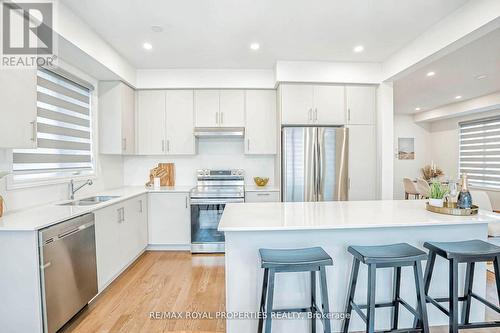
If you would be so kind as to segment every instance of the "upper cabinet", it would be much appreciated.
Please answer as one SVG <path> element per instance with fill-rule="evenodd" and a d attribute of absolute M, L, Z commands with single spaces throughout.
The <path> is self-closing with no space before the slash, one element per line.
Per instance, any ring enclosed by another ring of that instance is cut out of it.
<path fill-rule="evenodd" d="M 276 124 L 277 115 L 276 114 L 276 94 L 275 90 L 247 90 L 245 102 L 246 113 L 245 120 L 245 154 L 276 154 L 277 136 L 278 128 Z"/>
<path fill-rule="evenodd" d="M 193 90 L 183 90 L 153 91 L 146 90 L 142 91 L 138 91 L 137 114 L 138 153 L 144 155 L 168 155 L 195 154 L 195 140 L 193 132 L 194 116 L 194 94 Z"/>
<path fill-rule="evenodd" d="M 137 123 L 136 125 L 138 138 L 137 142 L 138 146 L 138 153 L 144 155 L 152 155 L 165 154 L 166 152 L 165 130 L 166 118 L 165 110 L 166 106 L 165 92 L 158 90 L 142 90 L 137 92 Z"/>
<path fill-rule="evenodd" d="M 284 84 L 280 86 L 281 110 L 282 124 L 289 125 L 305 125 L 309 124 L 328 125 L 340 125 L 345 124 L 345 86 L 326 85 Z"/>
<path fill-rule="evenodd" d="M 194 94 L 193 90 L 170 90 L 166 92 L 166 154 L 195 154 L 194 120 Z"/>
<path fill-rule="evenodd" d="M 347 120 L 348 124 L 357 125 L 371 125 L 375 123 L 376 101 L 376 88 L 373 86 L 347 86 L 346 89 L 347 113 Z"/>
<path fill-rule="evenodd" d="M 241 90 L 220 90 L 220 102 L 219 111 L 220 115 L 219 124 L 222 127 L 241 127 L 245 126 L 245 91 Z"/>
<path fill-rule="evenodd" d="M 242 90 L 195 90 L 195 100 L 194 104 L 195 108 L 195 127 L 244 127 L 245 101 L 245 92 Z"/>
<path fill-rule="evenodd" d="M 0 77 L 0 113 L 1 117 L 0 126 L 0 148 L 36 148 L 37 144 L 36 124 L 37 116 L 37 75 L 36 70 L 26 69 L 21 69 L 17 70 L 2 70 Z"/>
<path fill-rule="evenodd" d="M 105 81 L 99 83 L 99 108 L 100 144 L 100 153 L 105 154 L 135 154 L 135 97 L 134 90 L 122 82 L 116 81 Z"/>

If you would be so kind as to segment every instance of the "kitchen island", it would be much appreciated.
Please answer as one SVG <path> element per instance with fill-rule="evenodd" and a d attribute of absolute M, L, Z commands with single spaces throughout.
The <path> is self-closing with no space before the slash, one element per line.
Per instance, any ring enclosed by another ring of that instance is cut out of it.
<path fill-rule="evenodd" d="M 379 245 L 403 242 L 422 248 L 424 241 L 456 241 L 474 239 L 487 240 L 487 224 L 500 222 L 499 218 L 492 213 L 482 212 L 472 217 L 459 217 L 432 213 L 425 210 L 425 202 L 417 200 L 403 201 L 379 201 L 263 203 L 229 204 L 226 208 L 218 229 L 225 232 L 226 242 L 226 311 L 231 312 L 257 312 L 259 308 L 263 271 L 260 267 L 258 248 L 300 248 L 321 246 L 332 256 L 334 264 L 327 268 L 328 289 L 331 312 L 343 312 L 352 260 L 352 256 L 346 251 L 349 245 Z M 277 274 L 275 289 L 274 308 L 296 308 L 309 306 L 309 279 L 306 273 Z M 438 257 L 429 293 L 436 297 L 446 297 L 448 293 L 448 267 L 444 259 Z M 377 274 L 376 302 L 388 302 L 392 296 L 392 269 L 378 269 Z M 307 320 L 288 319 L 273 321 L 273 331 L 290 333 L 307 332 L 310 324 Z M 414 306 L 416 301 L 413 273 L 410 268 L 402 268 L 401 297 Z M 228 319 L 227 324 L 227 333 L 257 332 L 257 319 Z M 486 264 L 477 264 L 474 285 L 475 292 L 484 297 L 486 290 Z M 367 273 L 365 265 L 361 265 L 355 299 L 358 304 L 366 303 L 366 283 Z M 376 310 L 376 329 L 390 328 L 390 308 Z M 448 319 L 433 306 L 428 306 L 430 325 L 447 325 Z M 472 306 L 471 321 L 484 320 L 484 307 L 476 302 Z M 410 327 L 413 317 L 405 310 L 400 310 L 400 328 Z M 364 330 L 364 322 L 354 313 L 350 330 Z M 333 331 L 340 331 L 341 320 L 332 320 Z M 463 285 L 465 267 L 460 267 L 459 284 Z"/>

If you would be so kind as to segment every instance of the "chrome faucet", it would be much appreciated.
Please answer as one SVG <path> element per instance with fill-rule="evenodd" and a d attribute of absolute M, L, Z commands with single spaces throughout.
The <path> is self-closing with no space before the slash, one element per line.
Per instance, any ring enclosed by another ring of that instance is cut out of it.
<path fill-rule="evenodd" d="M 78 187 L 75 188 L 74 184 L 74 180 L 70 180 L 69 187 L 69 192 L 71 201 L 72 200 L 74 200 L 74 197 L 75 193 L 87 185 L 89 185 L 89 186 L 93 184 L 93 181 L 90 179 L 89 178 L 86 182 Z"/>

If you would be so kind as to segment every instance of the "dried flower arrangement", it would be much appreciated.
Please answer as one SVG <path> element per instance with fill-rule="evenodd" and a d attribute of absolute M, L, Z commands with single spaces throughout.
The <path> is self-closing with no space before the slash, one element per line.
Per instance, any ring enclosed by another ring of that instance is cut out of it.
<path fill-rule="evenodd" d="M 437 166 L 425 165 L 421 170 L 423 178 L 428 181 L 430 180 L 444 175 L 443 171 L 439 168 Z"/>

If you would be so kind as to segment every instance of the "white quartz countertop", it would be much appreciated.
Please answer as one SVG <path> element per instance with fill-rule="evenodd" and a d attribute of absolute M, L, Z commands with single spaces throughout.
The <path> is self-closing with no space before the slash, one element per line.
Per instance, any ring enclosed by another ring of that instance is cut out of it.
<path fill-rule="evenodd" d="M 97 210 L 146 193 L 189 192 L 192 186 L 178 186 L 172 187 L 150 188 L 142 186 L 130 186 L 120 188 L 102 191 L 91 195 L 77 196 L 76 200 L 92 196 L 118 196 L 120 197 L 101 203 L 88 206 L 62 206 L 61 203 L 69 202 L 69 200 L 58 202 L 16 211 L 9 211 L 0 218 L 0 232 L 5 231 L 35 231 L 66 220 Z"/>
<path fill-rule="evenodd" d="M 267 203 L 244 203 L 228 204 L 225 209 L 219 227 L 220 231 L 248 231 L 299 230 L 340 229 L 365 228 L 404 227 L 439 225 L 446 225 L 500 222 L 500 215 L 483 211 L 480 211 L 478 215 L 466 217 L 453 216 L 434 213 L 425 210 L 425 200 L 385 200 L 378 201 L 307 202 Z"/>

